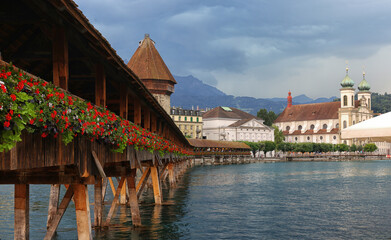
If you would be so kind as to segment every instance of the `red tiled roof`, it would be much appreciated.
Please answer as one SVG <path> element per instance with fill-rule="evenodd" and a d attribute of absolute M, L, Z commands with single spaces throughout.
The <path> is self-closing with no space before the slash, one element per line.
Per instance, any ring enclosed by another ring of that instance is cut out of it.
<path fill-rule="evenodd" d="M 177 83 L 155 47 L 154 41 L 150 39 L 149 35 L 146 35 L 144 39 L 141 42 L 139 46 L 127 65 L 132 71 L 136 73 L 141 80 L 147 79 L 150 80 L 167 80 L 172 82 L 175 84 Z"/>
<path fill-rule="evenodd" d="M 236 108 L 231 107 L 229 108 L 233 111 L 227 111 L 225 110 L 220 106 L 206 112 L 202 115 L 203 119 L 212 118 L 224 118 L 237 119 L 241 119 L 250 120 L 254 118 L 256 119 L 260 119 L 250 114 L 240 110 Z"/>
<path fill-rule="evenodd" d="M 338 109 L 340 108 L 341 102 L 339 101 L 337 102 L 315 103 L 311 104 L 307 104 L 293 105 L 289 108 L 285 108 L 284 110 L 277 118 L 274 122 L 276 123 L 279 122 L 304 121 L 312 120 L 331 119 L 338 119 Z M 356 109 L 359 105 L 359 102 L 360 101 L 356 100 L 355 105 Z"/>

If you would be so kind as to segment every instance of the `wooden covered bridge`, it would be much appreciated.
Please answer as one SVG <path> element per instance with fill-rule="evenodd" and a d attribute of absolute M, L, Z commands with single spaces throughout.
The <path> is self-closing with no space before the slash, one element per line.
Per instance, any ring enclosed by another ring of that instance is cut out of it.
<path fill-rule="evenodd" d="M 194 164 L 223 164 L 242 163 L 249 162 L 251 158 L 251 148 L 243 142 L 221 141 L 214 140 L 200 139 L 188 139 L 194 151 Z"/>
<path fill-rule="evenodd" d="M 109 224 L 118 202 L 124 203 L 128 191 L 128 203 L 131 209 L 133 226 L 141 225 L 138 198 L 148 178 L 152 179 L 154 195 L 156 204 L 162 204 L 161 180 L 168 175 L 171 184 L 175 184 L 176 176 L 185 170 L 191 160 L 192 148 L 165 110 L 132 70 L 122 60 L 104 37 L 92 26 L 73 1 L 67 0 L 4 0 L 0 9 L 0 42 L 1 60 L 0 85 L 1 89 L 0 104 L 0 117 L 1 123 L 0 134 L 0 184 L 15 184 L 15 224 L 14 235 L 15 239 L 29 239 L 29 184 L 51 184 L 46 240 L 51 239 L 71 199 L 75 202 L 78 235 L 79 239 L 92 239 L 89 201 L 87 189 L 88 184 L 94 185 L 94 227 L 99 228 Z M 103 205 L 107 184 L 109 177 L 119 177 L 120 179 L 109 213 L 104 214 Z M 59 199 L 60 184 L 66 185 L 67 190 L 63 199 Z M 137 171 L 142 173 L 140 180 L 136 182 Z M 36 76 L 47 81 L 39 80 Z"/>

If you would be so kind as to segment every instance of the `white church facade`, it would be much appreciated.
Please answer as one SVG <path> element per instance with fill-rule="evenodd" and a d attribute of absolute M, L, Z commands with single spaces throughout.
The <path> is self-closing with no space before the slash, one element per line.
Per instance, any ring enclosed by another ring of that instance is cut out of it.
<path fill-rule="evenodd" d="M 363 75 L 363 79 L 358 86 L 357 100 L 355 100 L 355 90 L 353 80 L 349 77 L 347 68 L 345 77 L 341 83 L 340 95 L 341 101 L 335 102 L 308 104 L 292 105 L 292 100 L 291 93 L 288 94 L 288 104 L 284 111 L 277 118 L 274 123 L 281 130 L 282 130 L 287 142 L 303 142 L 330 143 L 334 144 L 343 143 L 350 145 L 353 143 L 358 144 L 363 144 L 360 142 L 353 142 L 350 140 L 342 140 L 340 137 L 340 130 L 373 117 L 373 112 L 371 109 L 371 96 L 370 87 L 365 78 L 365 72 Z"/>

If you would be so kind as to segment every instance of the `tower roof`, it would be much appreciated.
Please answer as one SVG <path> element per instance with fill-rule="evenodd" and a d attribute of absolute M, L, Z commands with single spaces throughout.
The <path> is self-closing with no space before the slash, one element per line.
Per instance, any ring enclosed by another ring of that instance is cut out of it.
<path fill-rule="evenodd" d="M 361 91 L 368 91 L 370 90 L 370 86 L 366 80 L 365 79 L 365 71 L 363 74 L 363 79 L 358 86 L 358 89 Z"/>
<path fill-rule="evenodd" d="M 139 46 L 127 65 L 132 71 L 136 73 L 141 80 L 166 80 L 171 82 L 175 85 L 177 83 L 155 47 L 155 43 L 149 36 L 149 34 L 145 34 L 144 39 L 140 41 Z"/>
<path fill-rule="evenodd" d="M 346 75 L 344 79 L 342 80 L 341 85 L 344 88 L 350 88 L 354 86 L 354 82 L 353 81 L 348 75 L 348 70 L 350 69 L 346 68 Z"/>

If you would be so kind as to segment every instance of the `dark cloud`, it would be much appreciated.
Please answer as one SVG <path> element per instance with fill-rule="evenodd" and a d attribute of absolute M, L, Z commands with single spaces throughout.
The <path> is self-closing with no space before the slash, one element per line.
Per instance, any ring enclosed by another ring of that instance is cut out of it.
<path fill-rule="evenodd" d="M 362 65 L 367 65 L 367 71 L 372 71 L 373 90 L 382 81 L 391 77 L 391 73 L 381 68 L 383 61 L 389 62 L 391 39 L 391 31 L 388 25 L 391 20 L 391 0 L 316 0 L 300 0 L 296 1 L 284 0 L 248 0 L 244 1 L 228 0 L 223 1 L 217 0 L 164 0 L 135 1 L 123 0 L 114 1 L 106 0 L 76 0 L 80 8 L 95 26 L 109 41 L 123 59 L 130 59 L 145 33 L 149 33 L 166 63 L 174 74 L 185 75 L 191 74 L 222 89 L 229 94 L 262 97 L 284 96 L 289 89 L 294 90 L 296 94 L 300 94 L 329 96 L 338 94 L 338 82 L 344 77 L 345 60 L 350 60 L 353 73 L 360 77 Z M 262 86 L 259 90 L 253 86 Z"/>

